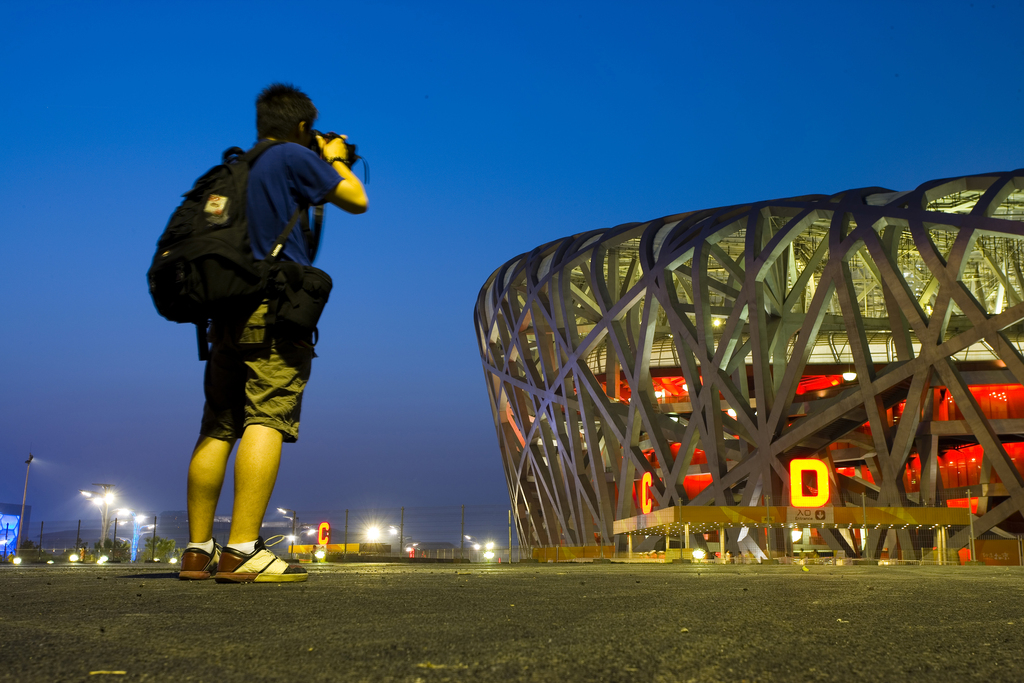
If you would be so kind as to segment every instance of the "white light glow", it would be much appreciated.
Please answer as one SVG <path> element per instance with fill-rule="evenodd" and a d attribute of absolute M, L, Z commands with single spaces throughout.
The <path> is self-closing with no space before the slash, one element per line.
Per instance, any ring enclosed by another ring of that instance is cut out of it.
<path fill-rule="evenodd" d="M 736 411 L 731 408 L 727 410 L 727 414 L 734 419 L 737 415 Z"/>
<path fill-rule="evenodd" d="M 495 545 L 493 542 L 488 542 L 487 544 L 486 542 L 485 548 L 488 550 L 493 550 L 493 549 Z"/>
<path fill-rule="evenodd" d="M 113 502 L 114 500 L 114 496 L 112 493 L 108 492 L 105 496 L 105 500 L 108 504 Z"/>
<path fill-rule="evenodd" d="M 703 560 L 706 556 L 706 552 L 699 548 L 693 551 L 692 555 L 693 559 L 699 560 Z"/>
<path fill-rule="evenodd" d="M 484 553 L 484 558 L 489 560 L 494 558 L 494 553 L 490 551 Z"/>
<path fill-rule="evenodd" d="M 315 554 L 315 557 L 320 560 L 324 559 L 326 555 L 325 551 L 321 549 L 322 550 L 318 550 Z"/>
<path fill-rule="evenodd" d="M 177 563 L 177 558 L 172 557 L 167 561 L 171 564 L 173 564 Z"/>
<path fill-rule="evenodd" d="M 393 527 L 391 527 L 390 530 L 390 534 L 393 535 L 398 535 L 399 531 L 397 528 Z"/>
<path fill-rule="evenodd" d="M 77 554 L 74 554 L 70 555 L 69 560 L 71 562 L 76 562 L 79 560 L 79 556 Z"/>
<path fill-rule="evenodd" d="M 22 558 L 17 556 L 12 559 L 13 564 L 18 565 L 22 563 Z"/>
<path fill-rule="evenodd" d="M 103 555 L 97 560 L 97 564 L 102 564 L 108 561 L 108 557 L 104 555 Z"/>
<path fill-rule="evenodd" d="M 845 381 L 854 381 L 857 377 L 857 373 L 851 371 L 849 372 L 845 372 L 841 375 Z"/>
<path fill-rule="evenodd" d="M 379 528 L 375 527 L 369 527 L 366 531 L 366 536 L 368 540 L 372 542 L 378 540 L 380 536 L 380 532 Z"/>
<path fill-rule="evenodd" d="M 796 542 L 802 539 L 802 530 L 796 529 L 791 531 L 791 541 Z"/>
<path fill-rule="evenodd" d="M 480 544 L 473 544 L 473 549 L 476 550 L 480 550 L 481 548 Z"/>

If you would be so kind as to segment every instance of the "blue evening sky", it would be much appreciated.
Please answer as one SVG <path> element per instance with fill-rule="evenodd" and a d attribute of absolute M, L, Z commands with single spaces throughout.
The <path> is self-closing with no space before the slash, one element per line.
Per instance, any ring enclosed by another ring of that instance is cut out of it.
<path fill-rule="evenodd" d="M 151 306 L 144 278 L 158 236 L 181 194 L 230 146 L 254 142 L 253 99 L 268 82 L 294 82 L 309 93 L 322 113 L 318 128 L 347 133 L 371 162 L 370 211 L 354 218 L 331 207 L 319 264 L 335 278 L 296 445 L 288 446 L 272 506 L 325 509 L 372 506 L 508 503 L 472 322 L 474 299 L 488 275 L 509 258 L 563 235 L 692 209 L 872 185 L 906 190 L 934 178 L 1024 166 L 1022 2 L 959 2 L 433 3 L 5 2 L 0 9 L 0 129 L 0 195 L 3 391 L 0 406 L 0 502 L 20 502 L 26 454 L 36 454 L 28 493 L 34 521 L 87 516 L 77 489 L 93 482 L 118 483 L 124 503 L 142 510 L 184 509 L 184 474 L 202 410 L 201 376 L 192 328 L 164 321 Z"/>

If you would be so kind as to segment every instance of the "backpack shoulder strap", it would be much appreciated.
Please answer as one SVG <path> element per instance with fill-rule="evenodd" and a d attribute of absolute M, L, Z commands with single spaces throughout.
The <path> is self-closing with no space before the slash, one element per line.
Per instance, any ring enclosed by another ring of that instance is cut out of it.
<path fill-rule="evenodd" d="M 239 160 L 251 165 L 262 153 L 271 147 L 276 145 L 283 144 L 283 141 L 271 140 L 261 140 L 249 150 L 240 156 Z"/>
<path fill-rule="evenodd" d="M 283 249 L 284 245 L 295 226 L 302 216 L 307 215 L 303 207 L 299 207 L 292 216 L 289 222 L 264 260 L 268 264 L 272 264 Z"/>

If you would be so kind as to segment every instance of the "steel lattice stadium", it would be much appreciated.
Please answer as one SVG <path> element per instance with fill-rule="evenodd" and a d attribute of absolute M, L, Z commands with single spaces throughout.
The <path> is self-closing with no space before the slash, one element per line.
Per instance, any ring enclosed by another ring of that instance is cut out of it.
<path fill-rule="evenodd" d="M 932 181 L 904 193 L 875 187 L 696 211 L 565 237 L 512 259 L 495 271 L 480 290 L 474 317 L 492 411 L 521 544 L 529 547 L 622 548 L 626 531 L 675 533 L 684 520 L 698 524 L 702 506 L 750 511 L 826 491 L 830 522 L 818 531 L 831 547 L 853 557 L 917 559 L 940 542 L 925 510 L 973 510 L 973 536 L 1013 538 L 1024 531 L 1024 272 L 1024 170 Z M 781 525 L 773 533 L 727 533 L 726 549 L 762 557 L 766 545 L 782 549 L 789 540 Z M 793 479 L 793 460 L 824 462 L 824 480 Z M 946 549 L 969 545 L 965 523 L 950 525 Z M 880 509 L 904 511 L 904 522 L 879 516 Z"/>

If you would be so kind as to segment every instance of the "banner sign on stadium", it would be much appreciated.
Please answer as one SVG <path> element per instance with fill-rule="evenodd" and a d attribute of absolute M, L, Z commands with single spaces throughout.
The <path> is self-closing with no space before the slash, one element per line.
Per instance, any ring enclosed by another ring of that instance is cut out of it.
<path fill-rule="evenodd" d="M 787 523 L 794 523 L 800 525 L 823 524 L 834 524 L 834 511 L 832 507 L 811 508 L 793 507 L 787 507 Z"/>

